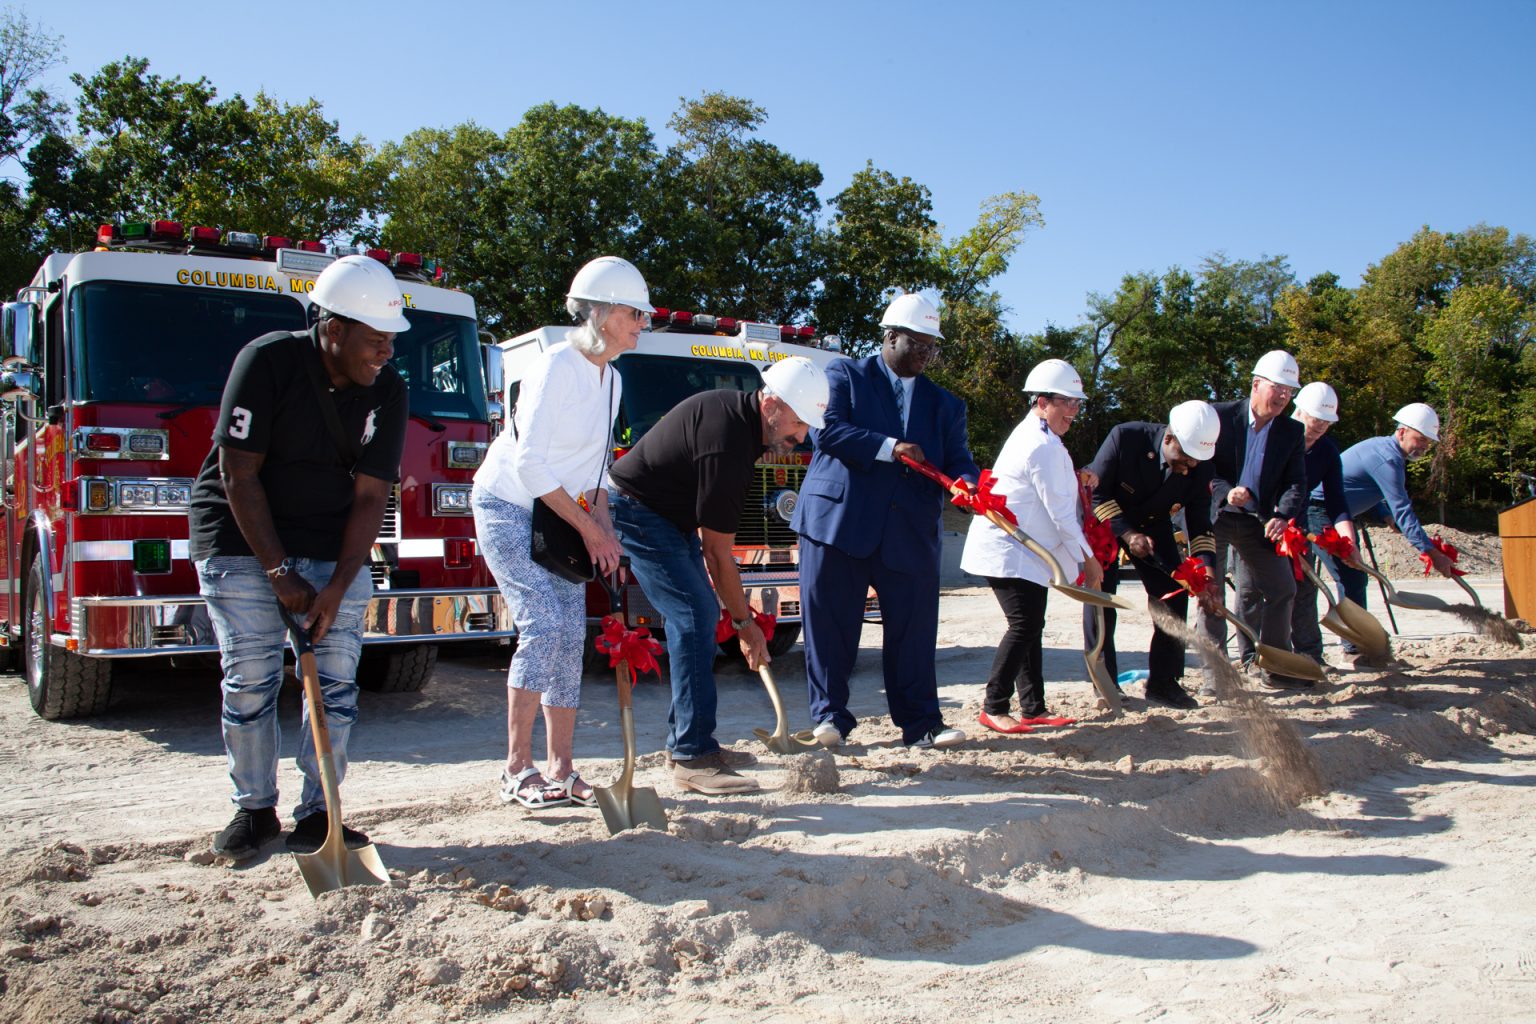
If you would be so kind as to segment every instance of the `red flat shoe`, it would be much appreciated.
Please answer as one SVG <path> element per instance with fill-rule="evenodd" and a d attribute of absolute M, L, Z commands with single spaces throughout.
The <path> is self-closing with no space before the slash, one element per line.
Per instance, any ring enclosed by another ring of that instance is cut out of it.
<path fill-rule="evenodd" d="M 1046 726 L 1057 727 L 1076 724 L 1077 720 L 1073 718 L 1054 716 L 1043 716 L 1019 719 L 1027 726 Z"/>
<path fill-rule="evenodd" d="M 979 723 L 984 727 L 994 732 L 1002 734 L 1021 734 L 1028 733 L 1033 731 L 1030 725 L 1020 723 L 1007 727 L 1001 725 L 988 713 L 982 712 L 979 717 Z"/>

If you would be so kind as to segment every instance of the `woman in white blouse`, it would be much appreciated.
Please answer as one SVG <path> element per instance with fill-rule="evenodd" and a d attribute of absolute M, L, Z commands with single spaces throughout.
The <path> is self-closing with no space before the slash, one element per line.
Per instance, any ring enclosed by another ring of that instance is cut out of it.
<path fill-rule="evenodd" d="M 575 771 L 572 759 L 574 723 L 580 695 L 585 622 L 585 585 L 560 578 L 533 561 L 530 554 L 532 508 L 536 497 L 579 531 L 598 573 L 614 572 L 622 552 L 608 513 L 608 494 L 602 485 L 622 388 L 611 361 L 634 348 L 653 311 L 641 272 L 620 257 L 604 256 L 585 265 L 574 278 L 565 305 L 577 323 L 567 341 L 542 352 L 521 383 L 517 405 L 505 430 L 495 439 L 474 479 L 472 506 L 480 547 L 515 620 L 519 640 L 509 668 L 508 754 L 500 783 L 501 800 L 535 808 L 571 803 L 595 807 L 594 791 Z M 542 703 L 547 741 L 547 775 L 535 767 L 531 731 Z"/>
<path fill-rule="evenodd" d="M 1085 395 L 1078 373 L 1065 360 L 1049 359 L 1036 366 L 1027 377 L 1024 390 L 1030 397 L 1030 411 L 1011 433 L 996 461 L 994 493 L 1003 495 L 1020 528 L 1053 555 L 1070 577 L 1081 566 L 1086 587 L 1098 589 L 1104 577 L 1078 520 L 1079 482 L 1062 439 L 1079 411 Z M 987 686 L 980 724 L 997 733 L 1029 732 L 1030 720 L 1046 716 L 1042 667 L 1042 638 L 1051 573 L 1044 561 L 982 516 L 971 521 L 960 564 L 966 572 L 986 577 L 1007 618 L 1007 630 L 998 647 Z M 1022 712 L 1018 719 L 1011 715 L 1011 701 L 1017 689 Z"/>

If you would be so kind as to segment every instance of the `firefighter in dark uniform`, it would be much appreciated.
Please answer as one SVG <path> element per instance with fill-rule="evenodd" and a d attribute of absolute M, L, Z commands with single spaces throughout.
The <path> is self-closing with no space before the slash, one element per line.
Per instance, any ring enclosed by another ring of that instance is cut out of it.
<path fill-rule="evenodd" d="M 1092 495 L 1094 516 L 1111 528 L 1152 601 L 1159 602 L 1182 621 L 1187 613 L 1187 596 L 1169 574 L 1183 561 L 1170 518 L 1184 508 L 1190 553 L 1213 567 L 1215 546 L 1210 517 L 1210 493 L 1214 467 L 1211 461 L 1221 426 L 1214 409 L 1203 401 L 1188 401 L 1172 409 L 1168 425 L 1144 422 L 1123 423 L 1113 428 L 1088 468 L 1099 479 Z M 1180 684 L 1184 669 L 1185 643 L 1154 626 L 1145 696 L 1151 702 L 1182 710 L 1199 706 Z M 1114 637 L 1116 612 L 1104 608 L 1105 631 L 1104 661 L 1112 678 L 1118 675 Z M 1098 624 L 1094 607 L 1084 608 L 1085 641 L 1091 650 Z M 1119 576 L 1118 565 L 1106 565 L 1103 590 L 1114 594 Z"/>

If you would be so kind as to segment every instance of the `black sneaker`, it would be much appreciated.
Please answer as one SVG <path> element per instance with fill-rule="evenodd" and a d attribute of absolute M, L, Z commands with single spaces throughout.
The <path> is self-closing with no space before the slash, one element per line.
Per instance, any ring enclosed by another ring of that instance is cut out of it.
<path fill-rule="evenodd" d="M 323 845 L 329 834 L 328 814 L 324 811 L 318 811 L 297 821 L 286 841 L 287 849 L 293 853 L 314 853 Z M 371 844 L 368 836 L 343 824 L 343 835 L 345 844 L 348 849 L 357 849 Z"/>
<path fill-rule="evenodd" d="M 253 809 L 239 808 L 229 824 L 214 838 L 211 849 L 215 855 L 237 862 L 245 861 L 255 856 L 261 847 L 277 838 L 281 832 L 281 826 L 274 807 Z"/>

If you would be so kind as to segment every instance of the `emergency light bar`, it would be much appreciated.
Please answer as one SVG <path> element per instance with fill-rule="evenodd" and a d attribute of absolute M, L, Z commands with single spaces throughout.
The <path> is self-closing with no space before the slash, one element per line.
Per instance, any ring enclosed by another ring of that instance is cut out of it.
<path fill-rule="evenodd" d="M 447 272 L 441 264 L 418 253 L 406 252 L 392 253 L 389 249 L 344 245 L 327 246 L 316 240 L 294 240 L 288 236 L 231 230 L 223 233 L 216 227 L 201 225 L 185 228 L 182 222 L 169 220 L 148 220 L 99 225 L 95 241 L 97 248 L 146 250 L 203 256 L 220 255 L 276 260 L 279 269 L 295 274 L 316 275 L 337 257 L 362 254 L 389 266 L 397 276 L 425 282 L 446 284 Z"/>

